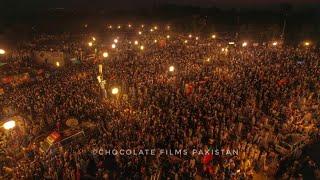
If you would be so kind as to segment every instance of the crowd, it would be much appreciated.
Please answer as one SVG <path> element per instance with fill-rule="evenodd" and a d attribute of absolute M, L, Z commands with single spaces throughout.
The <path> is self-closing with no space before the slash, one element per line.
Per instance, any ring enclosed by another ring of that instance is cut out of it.
<path fill-rule="evenodd" d="M 84 58 L 81 64 L 74 65 L 48 70 L 50 75 L 42 79 L 10 88 L 0 98 L 1 107 L 11 107 L 21 114 L 25 116 L 27 126 L 25 136 L 11 140 L 20 145 L 25 143 L 32 155 L 21 159 L 11 156 L 17 164 L 11 166 L 10 173 L 2 171 L 2 174 L 14 179 L 79 179 L 84 177 L 94 179 L 186 179 L 197 178 L 220 179 L 250 179 L 256 175 L 275 176 L 281 161 L 290 157 L 290 152 L 300 150 L 298 146 L 282 153 L 281 143 L 299 142 L 300 138 L 306 144 L 319 138 L 320 58 L 318 49 L 310 47 L 272 46 L 264 45 L 243 47 L 230 45 L 222 40 L 203 38 L 196 39 L 170 32 L 170 37 L 160 33 L 144 33 L 138 38 L 139 44 L 135 46 L 134 39 L 121 35 L 116 49 L 111 49 L 109 44 L 92 47 L 87 47 L 87 42 L 83 43 L 59 39 L 64 45 L 66 51 L 84 50 L 86 54 L 96 53 L 95 61 L 90 62 Z M 41 134 L 66 128 L 65 121 L 72 116 L 82 122 L 87 121 L 94 122 L 96 130 L 86 133 L 87 139 L 85 144 L 74 142 L 57 150 L 42 154 L 37 151 L 37 143 L 31 141 Z M 195 149 L 205 151 L 209 149 L 230 150 L 238 150 L 239 154 L 227 155 L 204 154 L 194 153 L 172 155 L 156 153 L 155 155 L 100 155 L 92 152 L 97 149 L 131 149 L 140 150 L 145 149 L 168 150 L 183 149 L 191 152 Z M 107 83 L 106 87 L 107 91 L 114 86 L 120 87 L 120 93 L 116 97 L 109 93 L 103 97 L 97 79 L 99 62 L 104 65 L 103 76 Z M 4 143 L 0 147 L 9 152 L 12 145 Z M 101 54 L 109 47 L 109 57 L 104 59 Z M 298 178 L 291 174 L 286 173 L 282 179 Z M 15 129 L 6 136 L 16 137 Z M 16 54 L 29 50 L 26 45 Z M 10 163 L 3 163 L 2 167 L 10 167 Z M 42 39 L 55 39 L 51 36 Z M 169 72 L 169 66 L 175 67 Z M 139 49 L 142 44 L 144 49 Z"/>

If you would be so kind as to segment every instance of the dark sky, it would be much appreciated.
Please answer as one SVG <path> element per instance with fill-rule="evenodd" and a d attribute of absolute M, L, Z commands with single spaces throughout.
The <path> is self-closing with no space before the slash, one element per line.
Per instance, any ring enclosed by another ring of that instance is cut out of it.
<path fill-rule="evenodd" d="M 258 7 L 269 6 L 282 3 L 289 3 L 293 4 L 300 5 L 320 4 L 320 0 L 0 0 L 0 2 L 4 2 L 2 8 L 13 9 L 36 10 L 44 8 L 50 8 L 83 9 L 89 9 L 96 8 L 109 10 L 110 9 L 132 9 L 143 7 L 151 7 L 155 4 L 166 4 L 168 3 L 186 5 L 192 5 L 206 7 L 214 6 L 239 7 L 244 6 L 254 7 Z"/>

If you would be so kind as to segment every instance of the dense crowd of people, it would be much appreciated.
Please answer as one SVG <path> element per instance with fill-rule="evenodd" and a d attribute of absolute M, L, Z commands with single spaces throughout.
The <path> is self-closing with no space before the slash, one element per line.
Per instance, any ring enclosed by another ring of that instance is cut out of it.
<path fill-rule="evenodd" d="M 44 77 L 13 87 L 7 87 L 4 95 L 0 96 L 1 108 L 9 107 L 25 118 L 25 133 L 20 133 L 21 129 L 17 128 L 2 134 L 8 143 L 2 143 L 1 147 L 14 163 L 2 163 L 2 174 L 14 179 L 79 179 L 84 177 L 94 179 L 187 179 L 191 178 L 226 179 L 250 179 L 256 175 L 275 176 L 281 161 L 299 155 L 300 148 L 319 138 L 320 58 L 319 49 L 310 46 L 297 48 L 280 44 L 274 45 L 267 43 L 263 45 L 234 46 L 219 38 L 190 37 L 169 31 L 156 31 L 132 36 L 122 32 L 115 49 L 111 49 L 111 41 L 105 44 L 98 39 L 91 48 L 87 43 L 67 36 L 42 36 L 34 42 L 24 45 L 14 53 L 15 58 L 7 59 L 28 59 L 29 64 L 24 61 L 15 64 L 14 69 L 19 68 L 22 63 L 27 70 L 41 68 L 32 64 L 32 50 L 47 48 L 50 51 L 58 50 L 77 56 L 79 51 L 83 51 L 80 64 L 45 69 Z M 39 144 L 33 140 L 40 135 L 69 128 L 64 124 L 71 116 L 82 122 L 90 122 L 96 125 L 94 130 L 86 133 L 85 143 L 74 142 L 43 154 L 38 151 Z M 155 155 L 102 155 L 93 152 L 98 149 L 112 150 L 129 149 L 135 150 L 156 149 Z M 103 64 L 103 75 L 106 82 L 107 96 L 103 94 L 97 79 L 98 73 L 98 64 Z M 191 153 L 195 149 L 199 152 L 213 149 L 221 151 L 238 150 L 238 154 L 211 154 Z M 158 153 L 161 149 L 170 150 L 182 149 L 190 153 L 171 155 Z M 22 152 L 28 155 L 18 158 L 10 152 L 12 147 L 29 149 Z M 288 173 L 280 178 L 287 179 L 298 178 L 295 173 Z M 109 92 L 112 87 L 119 87 L 120 91 L 117 96 Z M 120 30 L 110 31 L 112 41 Z M 95 54 L 94 60 L 88 60 L 85 55 Z M 319 165 L 312 161 L 315 172 L 319 170 Z M 102 53 L 108 49 L 108 58 L 102 58 Z M 283 148 L 282 143 L 290 144 L 290 149 Z M 55 44 L 46 46 L 43 41 Z"/>

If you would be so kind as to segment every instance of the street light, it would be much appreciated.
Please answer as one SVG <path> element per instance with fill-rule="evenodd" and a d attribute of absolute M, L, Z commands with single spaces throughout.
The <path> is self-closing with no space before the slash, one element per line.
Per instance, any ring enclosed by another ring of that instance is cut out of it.
<path fill-rule="evenodd" d="M 94 37 L 91 38 L 93 39 L 91 40 L 96 41 L 96 38 Z"/>
<path fill-rule="evenodd" d="M 109 25 L 109 29 L 112 29 L 112 25 Z"/>
<path fill-rule="evenodd" d="M 196 40 L 200 39 L 198 38 L 200 37 L 196 37 Z"/>
<path fill-rule="evenodd" d="M 9 121 L 7 121 L 7 122 L 3 124 L 4 129 L 8 130 L 14 128 L 16 125 L 15 121 L 11 120 Z"/>
<path fill-rule="evenodd" d="M 188 37 L 191 38 L 192 38 L 192 35 L 190 33 Z"/>
<path fill-rule="evenodd" d="M 216 35 L 214 34 L 211 36 L 214 40 L 216 37 Z"/>
<path fill-rule="evenodd" d="M 139 31 L 138 34 L 141 35 L 142 33 L 143 32 Z"/>
<path fill-rule="evenodd" d="M 119 93 L 119 89 L 115 87 L 116 88 L 112 88 L 111 92 L 113 95 L 117 95 Z"/>
<path fill-rule="evenodd" d="M 188 42 L 188 40 L 185 40 L 184 43 L 187 44 Z"/>
<path fill-rule="evenodd" d="M 1 49 L 0 50 L 0 55 L 4 55 L 6 53 L 5 50 Z"/>
<path fill-rule="evenodd" d="M 309 46 L 311 43 L 307 41 L 305 42 L 304 43 L 305 46 Z"/>
<path fill-rule="evenodd" d="M 133 25 L 129 24 L 128 27 L 131 28 L 132 26 Z"/>
<path fill-rule="evenodd" d="M 140 50 L 144 50 L 144 46 L 142 46 L 144 45 L 140 46 Z"/>
<path fill-rule="evenodd" d="M 116 47 L 115 43 L 114 45 L 113 43 L 111 47 L 113 48 L 111 49 L 113 49 L 117 48 Z"/>
<path fill-rule="evenodd" d="M 104 52 L 103 55 L 104 58 L 107 58 L 109 56 L 108 52 Z"/>
<path fill-rule="evenodd" d="M 242 47 L 246 47 L 247 46 L 247 42 L 243 42 L 242 45 Z"/>
<path fill-rule="evenodd" d="M 173 72 L 175 70 L 174 66 L 170 66 L 169 68 L 169 72 Z"/>
<path fill-rule="evenodd" d="M 210 62 L 210 58 L 207 58 L 206 61 L 209 62 Z"/>
<path fill-rule="evenodd" d="M 169 39 L 170 37 L 170 35 L 167 35 L 166 38 Z"/>
<path fill-rule="evenodd" d="M 138 41 L 137 40 L 133 43 L 136 45 L 138 45 Z"/>
<path fill-rule="evenodd" d="M 56 62 L 56 66 L 59 67 L 60 67 L 60 62 Z"/>
<path fill-rule="evenodd" d="M 118 25 L 118 29 L 121 29 L 121 27 L 122 26 Z"/>
<path fill-rule="evenodd" d="M 157 30 L 158 28 L 159 27 L 155 26 L 154 29 Z"/>
<path fill-rule="evenodd" d="M 154 43 L 157 43 L 157 40 L 155 38 Z"/>
<path fill-rule="evenodd" d="M 118 43 L 118 39 L 114 39 L 114 43 Z"/>
<path fill-rule="evenodd" d="M 273 46 L 277 46 L 278 43 L 276 41 L 272 43 Z"/>
<path fill-rule="evenodd" d="M 151 32 L 155 31 L 151 28 L 150 31 Z"/>
<path fill-rule="evenodd" d="M 92 47 L 93 45 L 92 41 L 91 43 L 90 41 L 88 44 L 89 47 Z"/>
<path fill-rule="evenodd" d="M 142 23 L 141 28 L 144 28 L 144 25 Z"/>

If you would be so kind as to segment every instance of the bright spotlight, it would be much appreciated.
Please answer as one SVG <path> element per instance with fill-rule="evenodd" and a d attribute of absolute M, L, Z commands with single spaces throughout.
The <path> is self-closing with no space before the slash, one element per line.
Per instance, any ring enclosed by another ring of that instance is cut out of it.
<path fill-rule="evenodd" d="M 6 53 L 5 50 L 1 49 L 0 50 L 0 55 L 4 55 Z"/>
<path fill-rule="evenodd" d="M 170 66 L 169 68 L 169 72 L 173 72 L 175 70 L 174 66 Z"/>
<path fill-rule="evenodd" d="M 103 55 L 104 58 L 107 58 L 109 56 L 108 52 L 104 52 Z"/>
<path fill-rule="evenodd" d="M 9 121 L 7 121 L 7 122 L 3 124 L 4 129 L 8 130 L 14 128 L 16 125 L 15 121 L 11 120 Z"/>
<path fill-rule="evenodd" d="M 242 47 L 246 47 L 247 46 L 247 42 L 243 42 L 242 45 Z"/>
<path fill-rule="evenodd" d="M 119 93 L 119 89 L 117 88 L 112 88 L 111 94 L 112 92 L 113 95 L 117 95 Z"/>
<path fill-rule="evenodd" d="M 216 38 L 216 35 L 214 35 L 210 36 L 214 39 Z"/>

